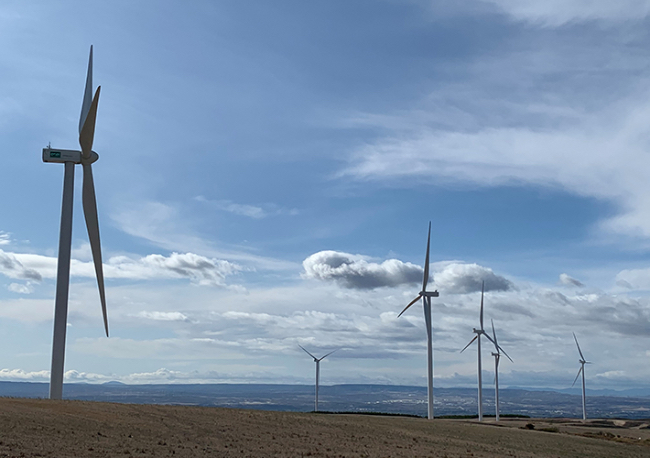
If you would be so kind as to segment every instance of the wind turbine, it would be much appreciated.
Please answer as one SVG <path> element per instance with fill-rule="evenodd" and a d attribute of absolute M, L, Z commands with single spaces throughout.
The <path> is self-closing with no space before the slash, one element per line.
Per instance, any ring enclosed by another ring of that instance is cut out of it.
<path fill-rule="evenodd" d="M 580 360 L 581 366 L 576 377 L 573 382 L 572 387 L 574 386 L 581 373 L 582 375 L 582 405 L 583 421 L 587 420 L 586 419 L 586 396 L 585 383 L 585 379 L 584 364 L 590 364 L 590 362 L 586 361 L 580 349 L 576 335 L 573 332 L 574 339 L 576 343 L 580 356 Z"/>
<path fill-rule="evenodd" d="M 318 402 L 319 386 L 319 382 L 320 362 L 328 356 L 335 352 L 336 350 L 330 352 L 320 358 L 317 358 L 303 347 L 300 344 L 299 347 L 304 351 L 310 356 L 311 356 L 316 364 L 316 368 L 315 391 L 315 412 L 318 412 Z"/>
<path fill-rule="evenodd" d="M 51 374 L 49 398 L 61 400 L 63 383 L 69 283 L 70 269 L 74 176 L 75 164 L 82 164 L 83 170 L 82 203 L 97 279 L 106 335 L 108 336 L 108 325 L 99 231 L 96 200 L 91 164 L 98 160 L 98 155 L 92 149 L 100 87 L 96 91 L 93 97 L 92 79 L 93 49 L 91 45 L 86 82 L 79 125 L 79 143 L 82 151 L 54 149 L 49 146 L 43 149 L 43 162 L 63 163 L 65 167 L 57 271 Z"/>
<path fill-rule="evenodd" d="M 494 343 L 493 339 L 484 331 L 483 319 L 484 299 L 484 282 L 482 282 L 480 313 L 480 329 L 473 328 L 473 332 L 477 335 L 461 350 L 461 353 L 471 345 L 475 341 L 477 341 L 478 347 L 478 420 L 482 421 L 483 417 L 482 406 L 482 371 L 481 348 L 481 335 L 483 335 L 489 340 Z"/>
<path fill-rule="evenodd" d="M 433 400 L 433 357 L 432 338 L 431 315 L 431 297 L 439 297 L 438 290 L 431 292 L 426 290 L 429 277 L 430 236 L 431 230 L 431 222 L 429 222 L 428 237 L 426 252 L 422 290 L 417 294 L 419 295 L 407 305 L 398 316 L 398 318 L 410 307 L 422 297 L 423 302 L 424 314 L 427 333 L 428 367 L 428 419 L 434 419 Z"/>
<path fill-rule="evenodd" d="M 498 344 L 495 330 L 493 320 L 491 320 L 493 335 L 493 343 L 495 347 L 495 352 L 491 353 L 495 360 L 495 421 L 499 422 L 499 390 L 498 373 L 498 369 L 501 353 L 502 352 L 512 363 L 513 361 L 509 356 Z"/>

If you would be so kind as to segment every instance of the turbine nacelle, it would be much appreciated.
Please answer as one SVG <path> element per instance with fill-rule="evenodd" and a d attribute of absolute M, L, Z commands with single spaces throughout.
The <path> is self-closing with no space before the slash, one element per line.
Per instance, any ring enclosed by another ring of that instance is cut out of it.
<path fill-rule="evenodd" d="M 58 163 L 62 163 L 71 162 L 75 164 L 81 164 L 88 165 L 94 163 L 99 159 L 99 155 L 92 150 L 88 159 L 83 158 L 81 151 L 77 150 L 60 149 L 56 149 L 49 147 L 43 148 L 43 162 Z"/>
<path fill-rule="evenodd" d="M 420 297 L 439 297 L 439 292 L 436 290 L 432 292 L 430 291 L 421 291 L 419 294 Z"/>

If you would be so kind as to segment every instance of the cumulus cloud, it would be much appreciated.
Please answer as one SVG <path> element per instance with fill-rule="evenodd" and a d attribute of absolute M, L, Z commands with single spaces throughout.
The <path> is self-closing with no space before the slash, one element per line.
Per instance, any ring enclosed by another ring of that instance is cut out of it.
<path fill-rule="evenodd" d="M 0 245 L 6 245 L 10 244 L 11 240 L 10 238 L 10 234 L 3 231 L 0 231 Z"/>
<path fill-rule="evenodd" d="M 442 291 L 449 293 L 462 294 L 481 291 L 483 282 L 485 282 L 485 291 L 507 291 L 513 289 L 514 285 L 507 279 L 494 273 L 492 269 L 475 264 L 457 263 L 447 263 L 442 269 L 434 271 L 434 285 Z"/>
<path fill-rule="evenodd" d="M 316 253 L 310 256 L 303 261 L 304 272 L 303 277 L 327 281 L 334 281 L 347 288 L 358 289 L 372 289 L 382 287 L 393 287 L 405 284 L 416 283 L 422 281 L 423 271 L 421 267 L 394 259 L 390 259 L 380 263 L 370 261 L 364 256 L 328 250 Z"/>
<path fill-rule="evenodd" d="M 11 381 L 45 381 L 49 380 L 50 372 L 45 370 L 39 371 L 25 371 L 21 369 L 0 369 L 0 380 Z"/>
<path fill-rule="evenodd" d="M 0 272 L 10 278 L 19 279 L 24 279 L 37 281 L 41 281 L 42 277 L 40 273 L 33 269 L 27 268 L 21 263 L 13 253 L 8 253 L 0 249 Z"/>
<path fill-rule="evenodd" d="M 133 259 L 123 256 L 110 258 L 105 269 L 106 277 L 121 278 L 149 279 L 158 278 L 188 278 L 193 282 L 200 285 L 217 286 L 225 286 L 225 278 L 241 270 L 239 265 L 224 260 L 212 259 L 192 253 L 173 253 L 167 257 L 156 254 L 149 255 L 138 259 Z"/>
<path fill-rule="evenodd" d="M 565 273 L 561 273 L 563 274 L 560 274 L 559 279 L 560 284 L 567 286 L 578 287 L 584 287 L 584 284 L 578 280 L 572 277 Z"/>
<path fill-rule="evenodd" d="M 226 277 L 233 275 L 242 270 L 242 267 L 229 261 L 211 258 L 192 253 L 175 253 L 168 256 L 153 254 L 142 257 L 116 256 L 108 259 L 104 265 L 104 277 L 109 278 L 120 278 L 137 280 L 150 279 L 186 278 L 195 284 L 209 286 L 226 286 Z M 4 274 L 11 278 L 34 280 L 40 281 L 43 277 L 50 278 L 56 278 L 56 258 L 32 254 L 6 253 L 0 249 L 0 273 Z M 90 261 L 83 262 L 73 258 L 71 262 L 71 276 L 95 278 L 94 264 Z"/>

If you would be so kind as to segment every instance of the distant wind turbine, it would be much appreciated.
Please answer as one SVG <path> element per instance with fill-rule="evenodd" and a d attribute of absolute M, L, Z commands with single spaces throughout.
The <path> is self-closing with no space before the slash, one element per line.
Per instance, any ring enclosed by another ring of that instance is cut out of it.
<path fill-rule="evenodd" d="M 310 356 L 311 356 L 316 364 L 316 368 L 315 391 L 315 412 L 318 412 L 318 404 L 319 386 L 319 382 L 320 362 L 328 356 L 338 350 L 334 350 L 330 352 L 320 358 L 317 358 L 303 347 L 300 344 L 299 347 L 304 351 Z"/>
<path fill-rule="evenodd" d="M 512 363 L 513 361 L 509 356 L 498 344 L 497 338 L 494 326 L 493 320 L 491 320 L 493 335 L 493 343 L 495 347 L 495 352 L 491 353 L 495 360 L 495 421 L 500 421 L 499 410 L 499 388 L 498 373 L 498 369 L 501 353 L 503 353 Z"/>
<path fill-rule="evenodd" d="M 471 345 L 476 340 L 478 344 L 477 354 L 478 352 L 478 420 L 482 421 L 483 417 L 482 404 L 482 371 L 481 348 L 481 335 L 483 335 L 489 340 L 494 343 L 493 339 L 484 331 L 483 308 L 484 310 L 484 281 L 482 285 L 480 311 L 480 329 L 473 328 L 473 332 L 477 335 L 461 350 L 461 353 Z"/>
<path fill-rule="evenodd" d="M 576 343 L 580 356 L 580 361 L 581 366 L 576 377 L 573 382 L 572 387 L 574 386 L 579 376 L 582 374 L 582 405 L 583 421 L 585 421 L 587 417 L 586 416 L 586 396 L 585 383 L 585 379 L 584 364 L 590 364 L 591 362 L 586 361 L 582 353 L 575 333 L 573 333 L 574 339 Z"/>
<path fill-rule="evenodd" d="M 407 305 L 398 316 L 398 318 L 410 307 L 422 297 L 423 302 L 424 314 L 427 333 L 428 369 L 428 419 L 434 419 L 433 400 L 433 359 L 432 336 L 431 309 L 431 297 L 439 297 L 438 290 L 431 292 L 426 290 L 429 277 L 430 238 L 431 230 L 431 222 L 429 222 L 428 237 L 424 269 L 423 282 L 422 290 L 417 294 L 419 295 Z"/>
<path fill-rule="evenodd" d="M 92 149 L 100 88 L 98 87 L 93 97 L 92 79 L 93 49 L 91 45 L 86 83 L 79 125 L 79 140 L 81 151 L 56 149 L 49 147 L 43 149 L 43 162 L 61 163 L 65 166 L 58 259 L 52 358 L 49 399 L 61 399 L 63 383 L 70 266 L 73 203 L 74 169 L 76 164 L 82 164 L 83 170 L 82 203 L 97 279 L 106 335 L 108 336 L 108 325 L 98 220 L 95 192 L 91 164 L 98 160 L 98 155 Z"/>

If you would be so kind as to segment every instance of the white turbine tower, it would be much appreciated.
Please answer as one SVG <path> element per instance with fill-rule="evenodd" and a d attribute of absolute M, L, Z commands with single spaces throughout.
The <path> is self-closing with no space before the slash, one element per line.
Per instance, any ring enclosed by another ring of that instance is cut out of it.
<path fill-rule="evenodd" d="M 499 410 L 499 388 L 498 373 L 498 369 L 501 353 L 503 353 L 512 363 L 513 361 L 505 351 L 498 344 L 495 330 L 493 320 L 491 320 L 493 335 L 493 341 L 495 348 L 495 352 L 491 353 L 495 360 L 495 421 L 500 421 Z"/>
<path fill-rule="evenodd" d="M 586 396 L 585 383 L 585 379 L 584 364 L 590 364 L 590 362 L 586 361 L 580 349 L 576 335 L 573 332 L 574 339 L 576 343 L 580 356 L 580 361 L 581 366 L 576 377 L 573 382 L 572 386 L 574 386 L 579 376 L 582 374 L 582 405 L 583 421 L 585 421 L 587 417 L 586 416 Z"/>
<path fill-rule="evenodd" d="M 317 358 L 308 351 L 300 345 L 298 346 L 304 351 L 310 356 L 311 356 L 316 364 L 316 368 L 315 391 L 315 412 L 318 412 L 318 406 L 319 384 L 320 362 L 328 356 L 335 352 L 336 350 L 328 353 L 320 358 Z"/>
<path fill-rule="evenodd" d="M 428 419 L 434 419 L 433 391 L 433 355 L 432 340 L 431 305 L 431 297 L 439 297 L 438 290 L 431 292 L 426 290 L 429 277 L 430 236 L 431 230 L 431 222 L 429 222 L 428 238 L 426 252 L 422 290 L 418 294 L 418 296 L 407 305 L 398 316 L 398 318 L 410 307 L 422 297 L 423 302 L 424 314 L 427 333 L 428 369 Z"/>
<path fill-rule="evenodd" d="M 92 79 L 93 49 L 91 45 L 86 83 L 79 125 L 79 140 L 81 151 L 55 149 L 49 147 L 43 149 L 43 162 L 61 163 L 65 165 L 57 273 L 51 375 L 49 399 L 61 399 L 63 382 L 70 265 L 73 204 L 74 170 L 76 164 L 82 164 L 83 170 L 82 203 L 97 279 L 106 335 L 108 336 L 108 326 L 97 210 L 91 164 L 98 160 L 98 155 L 92 149 L 100 87 L 98 87 L 93 97 Z"/>
<path fill-rule="evenodd" d="M 461 353 L 471 345 L 476 340 L 478 344 L 478 351 L 477 349 L 478 357 L 478 420 L 482 421 L 483 417 L 482 404 L 482 371 L 481 348 L 481 335 L 484 335 L 486 338 L 494 343 L 492 339 L 484 330 L 483 320 L 484 296 L 484 281 L 482 284 L 480 312 L 480 329 L 473 328 L 473 332 L 477 335 L 461 350 Z"/>

